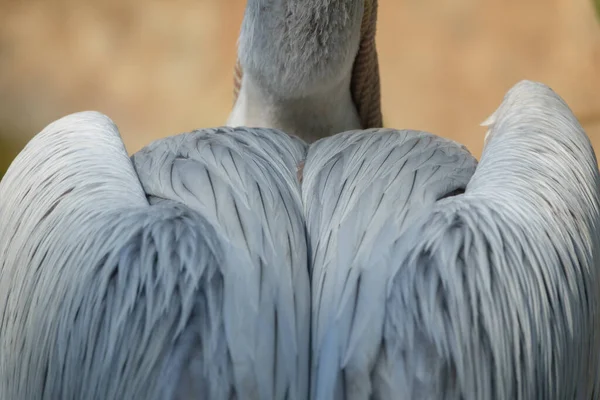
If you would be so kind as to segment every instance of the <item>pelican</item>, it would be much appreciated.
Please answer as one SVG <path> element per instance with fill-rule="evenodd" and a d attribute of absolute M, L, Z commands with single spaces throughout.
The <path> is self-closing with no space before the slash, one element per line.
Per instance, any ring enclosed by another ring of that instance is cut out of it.
<path fill-rule="evenodd" d="M 33 138 L 11 165 L 0 184 L 0 399 L 314 399 L 584 399 L 600 397 L 599 346 L 599 175 L 595 154 L 585 133 L 565 102 L 546 85 L 523 80 L 512 88 L 489 120 L 484 151 L 479 164 L 464 146 L 428 132 L 382 129 L 374 33 L 377 4 L 371 1 L 249 0 L 240 38 L 236 101 L 226 127 L 203 129 L 158 140 L 130 157 L 111 118 L 96 112 L 74 113 L 54 122 Z"/>

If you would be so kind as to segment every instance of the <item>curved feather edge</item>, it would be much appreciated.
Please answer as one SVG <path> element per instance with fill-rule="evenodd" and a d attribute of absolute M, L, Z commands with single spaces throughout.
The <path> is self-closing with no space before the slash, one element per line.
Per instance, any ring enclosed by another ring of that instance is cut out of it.
<path fill-rule="evenodd" d="M 304 169 L 303 198 L 312 254 L 312 330 L 311 399 L 368 399 L 377 393 L 374 384 L 375 367 L 380 357 L 385 311 L 385 289 L 390 276 L 390 250 L 394 242 L 418 215 L 429 209 L 440 198 L 464 189 L 475 169 L 476 161 L 463 146 L 425 132 L 383 129 L 343 133 L 317 142 L 310 147 Z"/>
<path fill-rule="evenodd" d="M 36 136 L 17 158 L 0 184 L 0 295 L 1 323 L 0 398 L 53 398 L 185 398 L 191 394 L 211 398 L 259 398 L 257 376 L 261 374 L 259 359 L 249 345 L 232 346 L 231 339 L 243 337 L 250 327 L 241 325 L 238 319 L 255 322 L 258 302 L 248 284 L 256 280 L 253 260 L 227 239 L 209 219 L 184 204 L 166 200 L 155 206 L 149 205 L 114 124 L 106 117 L 97 113 L 79 113 L 58 120 Z M 302 390 L 302 373 L 295 382 L 288 374 L 288 390 Z M 288 394 L 290 398 L 303 397 L 296 392 Z M 253 368 L 252 374 L 244 374 L 250 364 Z"/>
<path fill-rule="evenodd" d="M 422 216 L 395 244 L 391 257 L 394 268 L 387 292 L 384 336 L 385 350 L 379 370 L 381 398 L 510 399 L 581 399 L 598 398 L 600 329 L 598 315 L 600 286 L 600 207 L 598 190 L 600 182 L 596 158 L 588 138 L 566 103 L 546 85 L 523 80 L 509 91 L 493 118 L 481 161 L 464 195 L 439 201 L 430 213 Z"/>

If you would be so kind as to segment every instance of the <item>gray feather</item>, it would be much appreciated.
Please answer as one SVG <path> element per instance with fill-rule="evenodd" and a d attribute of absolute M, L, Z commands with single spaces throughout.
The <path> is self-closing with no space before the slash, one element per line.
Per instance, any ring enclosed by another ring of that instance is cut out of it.
<path fill-rule="evenodd" d="M 337 0 L 297 0 L 293 1 L 271 0 L 250 0 L 247 4 L 245 17 L 242 25 L 239 44 L 239 58 L 245 73 L 253 77 L 267 93 L 280 99 L 301 98 L 324 90 L 323 84 L 332 85 L 339 83 L 351 71 L 354 60 L 358 51 L 364 5 L 364 0 L 341 1 Z"/>
<path fill-rule="evenodd" d="M 256 374 L 255 386 L 244 391 L 247 395 L 255 392 L 258 398 L 302 398 L 308 387 L 309 293 L 307 252 L 299 185 L 296 176 L 296 166 L 304 158 L 305 144 L 276 130 L 239 128 L 219 128 L 193 132 L 157 141 L 133 156 L 133 161 L 145 192 L 153 204 L 159 199 L 169 199 L 183 203 L 207 218 L 252 264 L 252 279 L 239 281 L 246 286 L 235 292 L 240 305 L 226 308 L 226 317 L 230 319 L 238 336 L 231 338 L 229 342 L 234 354 L 246 354 L 246 360 L 234 361 L 234 366 L 240 369 L 239 375 L 248 376 Z M 248 312 L 243 304 L 255 298 L 255 312 Z"/>
<path fill-rule="evenodd" d="M 298 185 L 295 181 L 296 159 L 302 159 L 305 145 L 276 132 L 215 131 L 182 136 L 156 143 L 132 158 L 154 169 L 160 178 L 141 174 L 139 180 L 115 127 L 107 117 L 96 113 L 79 113 L 58 120 L 34 138 L 14 162 L 0 184 L 0 349 L 0 399 L 80 399 L 251 398 L 305 398 L 308 388 L 308 280 L 304 231 Z M 171 146 L 187 138 L 206 138 L 205 161 L 176 152 Z M 242 210 L 243 216 L 220 215 L 197 204 L 209 203 L 213 192 L 223 196 L 213 203 Z M 215 174 L 215 188 L 194 186 L 193 171 Z M 171 188 L 188 183 L 200 200 L 187 193 L 185 200 Z M 142 189 L 153 185 L 162 190 L 160 199 Z M 249 228 L 248 243 L 244 247 L 237 233 Z M 258 192 L 263 192 L 268 211 L 257 204 Z M 274 151 L 269 159 L 261 148 Z M 238 186 L 242 178 L 247 188 Z M 278 247 L 285 240 L 289 247 Z"/>
<path fill-rule="evenodd" d="M 421 217 L 399 238 L 390 254 L 394 266 L 386 303 L 387 312 L 383 337 L 386 346 L 384 370 L 388 398 L 463 399 L 598 399 L 600 330 L 598 317 L 599 293 L 599 175 L 595 156 L 587 136 L 563 100 L 543 84 L 523 81 L 510 90 L 503 103 L 490 120 L 491 128 L 481 161 L 464 195 L 439 201 L 430 213 Z"/>
<path fill-rule="evenodd" d="M 373 387 L 372 375 L 380 358 L 385 312 L 385 287 L 391 276 L 389 252 L 394 240 L 422 213 L 432 207 L 437 200 L 457 190 L 464 189 L 475 169 L 476 161 L 462 146 L 427 133 L 414 131 L 369 130 L 345 133 L 321 140 L 310 147 L 304 170 L 303 195 L 308 232 L 311 240 L 312 254 L 312 399 L 367 399 L 376 393 Z"/>

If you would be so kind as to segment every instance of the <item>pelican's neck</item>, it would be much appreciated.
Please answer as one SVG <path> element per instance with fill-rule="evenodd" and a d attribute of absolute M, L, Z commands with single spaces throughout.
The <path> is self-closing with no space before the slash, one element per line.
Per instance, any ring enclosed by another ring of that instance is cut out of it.
<path fill-rule="evenodd" d="M 347 130 L 361 127 L 356 107 L 352 99 L 351 82 L 353 65 L 359 49 L 362 19 L 364 12 L 364 0 L 248 0 L 239 41 L 238 55 L 243 74 L 240 91 L 228 124 L 260 127 L 277 128 L 307 140 L 313 140 Z"/>
<path fill-rule="evenodd" d="M 289 134 L 296 135 L 309 142 L 344 131 L 361 128 L 359 117 L 351 96 L 350 87 L 351 74 L 337 82 L 311 94 L 296 98 L 292 97 L 283 98 L 269 92 L 267 88 L 261 87 L 250 74 L 244 74 L 239 96 L 228 121 L 228 125 L 273 128 L 279 129 Z"/>

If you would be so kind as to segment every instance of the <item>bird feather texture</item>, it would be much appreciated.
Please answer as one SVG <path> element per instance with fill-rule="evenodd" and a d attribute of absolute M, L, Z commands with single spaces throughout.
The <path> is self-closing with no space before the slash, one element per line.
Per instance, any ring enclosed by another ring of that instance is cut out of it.
<path fill-rule="evenodd" d="M 0 183 L 0 399 L 324 399 L 597 399 L 600 395 L 600 253 L 600 174 L 590 141 L 566 103 L 546 85 L 524 80 L 513 87 L 490 118 L 480 163 L 458 143 L 421 131 L 382 129 L 344 132 L 309 145 L 280 131 L 260 128 L 216 128 L 196 131 L 159 140 L 129 158 L 113 121 L 98 113 L 74 113 L 47 126 L 17 157 Z M 298 166 L 303 164 L 301 181 L 297 178 Z"/>
<path fill-rule="evenodd" d="M 0 349 L 0 398 L 13 399 L 153 399 L 198 397 L 215 399 L 246 398 L 305 398 L 308 385 L 309 293 L 306 247 L 299 188 L 295 178 L 295 158 L 303 157 L 304 145 L 279 132 L 252 133 L 227 129 L 198 132 L 158 141 L 129 159 L 113 121 L 98 113 L 78 113 L 56 121 L 35 137 L 17 158 L 0 184 Z M 240 210 L 234 214 L 220 211 L 218 207 Z M 196 182 L 190 174 L 198 173 Z"/>

